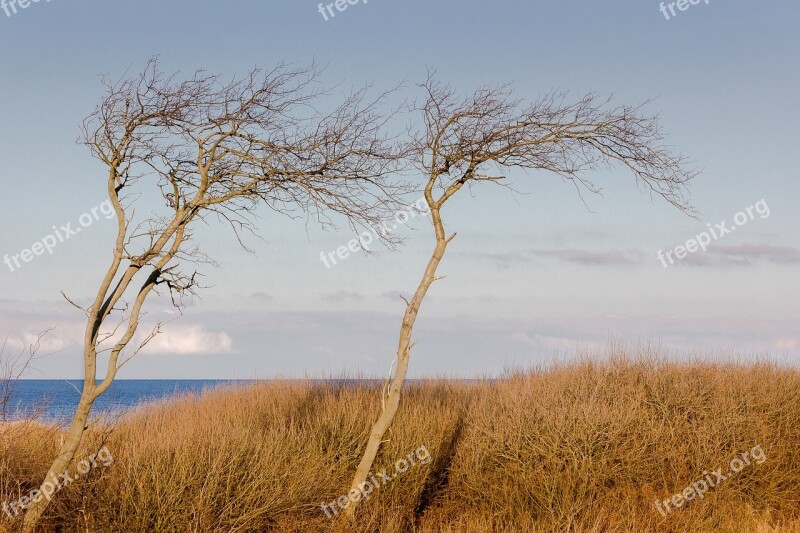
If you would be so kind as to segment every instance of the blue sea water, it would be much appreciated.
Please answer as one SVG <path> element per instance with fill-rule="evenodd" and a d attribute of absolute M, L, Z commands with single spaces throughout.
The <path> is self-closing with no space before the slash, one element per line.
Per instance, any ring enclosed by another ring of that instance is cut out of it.
<path fill-rule="evenodd" d="M 39 410 L 43 420 L 67 423 L 78 402 L 83 383 L 80 379 L 75 381 L 53 380 L 21 380 L 14 383 L 8 409 L 11 419 L 22 418 L 27 414 Z M 184 393 L 198 393 L 208 389 L 230 385 L 245 384 L 249 381 L 203 380 L 117 380 L 111 386 L 95 403 L 91 415 L 108 414 L 115 415 L 142 403 L 167 398 Z"/>

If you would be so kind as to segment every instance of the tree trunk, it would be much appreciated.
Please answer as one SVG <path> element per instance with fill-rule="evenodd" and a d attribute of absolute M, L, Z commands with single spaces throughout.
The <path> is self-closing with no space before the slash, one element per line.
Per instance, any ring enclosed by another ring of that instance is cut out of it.
<path fill-rule="evenodd" d="M 34 533 L 38 523 L 49 504 L 49 500 L 43 496 L 44 485 L 49 482 L 56 484 L 60 475 L 66 471 L 74 458 L 82 439 L 94 399 L 94 390 L 85 386 L 80 401 L 72 420 L 70 428 L 64 440 L 59 453 L 50 468 L 40 488 L 40 496 L 30 504 L 25 515 L 22 529 L 23 533 Z"/>
<path fill-rule="evenodd" d="M 448 244 L 456 235 L 445 238 L 443 227 L 438 207 L 432 207 L 431 212 L 436 232 L 437 244 L 429 261 L 423 277 L 413 297 L 408 303 L 400 330 L 399 343 L 397 355 L 397 370 L 391 382 L 387 399 L 383 411 L 371 429 L 366 448 L 358 467 L 351 485 L 350 494 L 354 490 L 361 492 L 360 488 L 367 479 L 385 434 L 391 425 L 399 407 L 402 386 L 406 377 L 410 360 L 411 341 L 414 325 L 423 299 L 433 282 L 437 280 L 436 271 L 442 259 Z M 353 517 L 358 502 L 351 499 L 346 508 L 344 515 L 349 518 Z"/>

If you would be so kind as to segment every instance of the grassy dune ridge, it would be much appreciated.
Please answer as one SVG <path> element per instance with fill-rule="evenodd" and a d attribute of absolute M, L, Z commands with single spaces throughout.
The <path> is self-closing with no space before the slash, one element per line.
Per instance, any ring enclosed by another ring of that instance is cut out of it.
<path fill-rule="evenodd" d="M 189 395 L 132 412 L 110 428 L 93 430 L 82 446 L 81 458 L 106 445 L 115 458 L 112 466 L 98 467 L 57 494 L 42 531 L 159 532 L 357 531 L 361 532 L 602 531 L 800 531 L 800 372 L 768 364 L 669 363 L 657 357 L 630 357 L 618 349 L 602 362 L 581 361 L 545 370 L 517 373 L 499 381 L 417 383 L 408 388 L 390 439 L 379 454 L 376 471 L 394 472 L 394 463 L 424 444 L 433 457 L 428 464 L 418 464 L 379 488 L 360 506 L 357 525 L 327 519 L 319 505 L 345 494 L 371 422 L 381 408 L 379 386 L 367 385 L 344 388 L 316 382 L 262 383 Z M 56 430 L 32 425 L 0 428 L 0 500 L 10 501 L 35 488 L 53 456 L 59 436 Z M 653 503 L 668 498 L 752 447 L 761 445 L 767 460 L 748 465 L 705 494 L 663 517 Z M 2 514 L 0 528 L 19 527 Z"/>

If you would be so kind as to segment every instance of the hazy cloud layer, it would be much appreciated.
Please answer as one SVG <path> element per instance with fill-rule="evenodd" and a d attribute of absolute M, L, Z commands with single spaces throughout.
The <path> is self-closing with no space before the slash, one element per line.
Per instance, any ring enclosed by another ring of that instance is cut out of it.
<path fill-rule="evenodd" d="M 687 265 L 701 267 L 743 266 L 747 266 L 762 262 L 784 265 L 800 264 L 800 248 L 789 246 L 778 246 L 762 244 L 741 244 L 739 245 L 717 245 L 710 247 L 706 253 L 699 253 L 689 254 L 684 260 Z"/>
<path fill-rule="evenodd" d="M 574 263 L 585 266 L 620 266 L 637 265 L 643 263 L 646 254 L 639 250 L 630 250 L 610 249 L 602 250 L 583 248 L 565 248 L 563 249 L 539 249 L 520 251 L 498 252 L 466 252 L 457 255 L 473 259 L 488 260 L 503 268 L 509 268 L 515 265 L 535 262 L 540 263 L 544 260 L 552 260 L 570 263 Z"/>
<path fill-rule="evenodd" d="M 649 253 L 640 249 L 595 249 L 574 247 L 558 249 L 539 249 L 523 251 L 493 252 L 468 252 L 457 254 L 462 257 L 490 261 L 502 268 L 510 268 L 516 265 L 533 263 L 545 259 L 591 267 L 632 266 L 645 264 L 650 256 L 655 261 L 656 256 L 654 252 Z M 761 262 L 782 265 L 800 264 L 800 248 L 792 246 L 784 246 L 746 243 L 735 245 L 714 244 L 705 252 L 700 251 L 688 254 L 684 259 L 678 260 L 674 264 L 701 267 L 750 266 Z"/>
<path fill-rule="evenodd" d="M 361 301 L 364 297 L 362 294 L 354 291 L 342 291 L 344 290 L 333 293 L 325 294 L 321 295 L 322 300 L 327 302 L 334 303 L 342 303 L 348 301 Z"/>

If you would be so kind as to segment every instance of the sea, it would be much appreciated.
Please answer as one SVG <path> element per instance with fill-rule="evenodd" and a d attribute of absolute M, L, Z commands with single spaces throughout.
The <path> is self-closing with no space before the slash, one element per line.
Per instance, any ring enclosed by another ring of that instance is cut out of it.
<path fill-rule="evenodd" d="M 71 381 L 63 380 L 20 380 L 10 383 L 10 394 L 6 402 L 5 417 L 9 420 L 21 419 L 37 412 L 39 420 L 67 424 L 78 403 L 83 384 L 82 380 Z M 115 416 L 144 403 L 157 401 L 184 394 L 198 393 L 219 387 L 245 385 L 253 382 L 246 380 L 116 380 L 104 394 L 95 402 L 92 412 L 93 417 L 101 415 Z"/>

